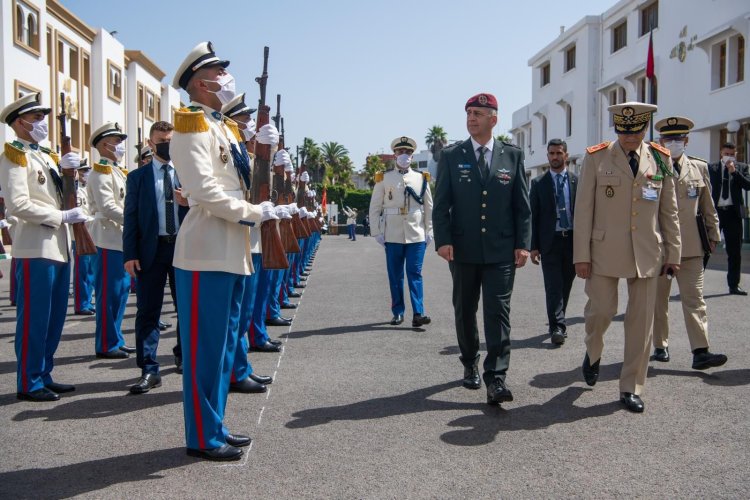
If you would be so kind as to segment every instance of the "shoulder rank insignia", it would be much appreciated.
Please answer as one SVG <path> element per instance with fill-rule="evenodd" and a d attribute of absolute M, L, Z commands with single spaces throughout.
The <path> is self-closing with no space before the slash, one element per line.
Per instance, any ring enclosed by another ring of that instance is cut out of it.
<path fill-rule="evenodd" d="M 99 163 L 95 163 L 93 166 L 93 170 L 99 173 L 108 175 L 111 174 L 111 166 L 105 164 Z"/>
<path fill-rule="evenodd" d="M 512 143 L 504 141 L 499 141 L 503 144 L 510 147 L 517 149 L 521 149 L 520 147 Z"/>
<path fill-rule="evenodd" d="M 708 164 L 708 161 L 702 158 L 694 156 L 688 155 L 688 157 L 689 159 L 701 162 Z"/>
<path fill-rule="evenodd" d="M 238 143 L 243 143 L 244 141 L 242 138 L 241 133 L 238 127 L 238 124 L 234 120 L 225 117 L 224 122 L 231 131 L 236 139 L 237 139 Z"/>
<path fill-rule="evenodd" d="M 658 151 L 666 156 L 670 156 L 670 154 L 671 154 L 669 149 L 655 142 L 650 142 L 649 145 L 654 149 Z"/>
<path fill-rule="evenodd" d="M 374 178 L 376 183 L 382 182 L 384 177 L 384 172 L 380 171 L 379 171 L 375 173 L 375 177 Z"/>
<path fill-rule="evenodd" d="M 46 147 L 40 146 L 40 151 L 47 154 L 53 161 L 56 165 L 60 163 L 60 155 L 56 152 Z"/>
<path fill-rule="evenodd" d="M 593 154 L 606 148 L 610 145 L 611 141 L 606 141 L 596 145 L 585 148 L 588 154 Z"/>
<path fill-rule="evenodd" d="M 422 172 L 422 175 L 427 182 L 429 182 L 431 177 L 429 172 Z"/>
<path fill-rule="evenodd" d="M 16 165 L 23 167 L 27 167 L 28 162 L 25 149 L 22 143 L 16 141 L 11 142 L 6 142 L 4 148 L 4 153 L 6 157 L 10 161 Z"/>
<path fill-rule="evenodd" d="M 206 132 L 209 130 L 209 126 L 202 109 L 195 110 L 194 106 L 189 108 L 182 108 L 175 112 L 175 119 L 174 128 L 177 133 L 195 133 Z"/>

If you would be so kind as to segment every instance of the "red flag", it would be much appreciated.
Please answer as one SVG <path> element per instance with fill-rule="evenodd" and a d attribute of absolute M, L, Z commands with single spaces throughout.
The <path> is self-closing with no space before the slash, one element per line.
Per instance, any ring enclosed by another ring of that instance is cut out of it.
<path fill-rule="evenodd" d="M 322 212 L 325 216 L 327 213 L 327 192 L 325 187 L 324 186 L 323 191 L 321 203 L 322 207 Z"/>
<path fill-rule="evenodd" d="M 652 32 L 650 32 L 647 60 L 646 67 L 646 78 L 653 79 L 655 75 L 654 70 L 654 62 Z"/>

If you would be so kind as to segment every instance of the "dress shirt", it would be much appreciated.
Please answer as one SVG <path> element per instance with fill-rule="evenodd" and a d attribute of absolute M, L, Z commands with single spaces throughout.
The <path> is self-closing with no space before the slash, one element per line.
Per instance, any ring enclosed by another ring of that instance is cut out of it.
<path fill-rule="evenodd" d="M 166 228 L 166 202 L 164 188 L 164 173 L 162 169 L 163 163 L 159 161 L 156 157 L 153 157 L 152 163 L 152 167 L 154 171 L 156 203 L 159 221 L 158 220 L 159 235 L 164 236 L 168 235 Z M 175 171 L 170 161 L 166 166 L 172 182 L 173 188 L 177 188 L 179 184 L 176 179 Z M 174 201 L 173 206 L 175 217 L 175 230 L 179 230 L 178 207 L 177 199 L 173 196 Z"/>

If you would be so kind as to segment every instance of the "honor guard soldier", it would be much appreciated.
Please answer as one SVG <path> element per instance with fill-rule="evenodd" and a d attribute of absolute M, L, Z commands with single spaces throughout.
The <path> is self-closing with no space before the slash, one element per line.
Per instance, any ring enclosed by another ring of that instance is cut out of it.
<path fill-rule="evenodd" d="M 720 240 L 719 221 L 711 196 L 711 189 L 707 161 L 685 154 L 689 133 L 694 124 L 690 119 L 676 116 L 660 120 L 654 125 L 661 135 L 660 143 L 669 149 L 675 175 L 681 240 L 681 254 L 680 269 L 676 276 L 685 324 L 693 357 L 692 368 L 701 370 L 726 364 L 727 356 L 709 352 L 706 305 L 703 295 L 704 271 L 703 260 L 704 254 L 713 252 Z M 668 275 L 662 275 L 658 279 L 654 326 L 653 344 L 655 349 L 654 356 L 655 361 L 667 362 L 671 359 L 668 348 L 669 326 L 668 306 L 672 281 Z"/>
<path fill-rule="evenodd" d="M 238 460 L 242 454 L 240 447 L 249 446 L 250 437 L 230 433 L 223 422 L 231 375 L 237 347 L 240 312 L 246 276 L 253 272 L 250 251 L 250 227 L 258 226 L 262 221 L 276 218 L 274 207 L 269 201 L 256 205 L 249 203 L 250 173 L 249 158 L 241 152 L 236 124 L 225 119 L 220 110 L 235 97 L 234 78 L 225 70 L 230 62 L 217 57 L 210 42 L 202 42 L 192 50 L 181 64 L 172 84 L 185 90 L 191 98 L 191 106 L 175 113 L 175 131 L 170 147 L 170 154 L 180 179 L 184 196 L 189 200 L 190 208 L 177 237 L 173 264 L 175 268 L 178 308 L 183 350 L 183 401 L 187 455 L 212 460 Z"/>
<path fill-rule="evenodd" d="M 73 238 L 74 258 L 74 312 L 78 315 L 91 316 L 95 314 L 95 308 L 92 302 L 92 297 L 95 284 L 95 277 L 96 255 L 79 255 L 75 250 L 76 240 Z M 88 198 L 87 186 L 91 168 L 88 163 L 83 163 L 77 170 L 77 202 L 87 216 L 91 216 Z"/>
<path fill-rule="evenodd" d="M 390 287 L 392 318 L 391 325 L 400 325 L 404 320 L 405 307 L 404 292 L 404 268 L 406 273 L 413 313 L 412 327 L 420 327 L 428 324 L 432 321 L 424 312 L 422 267 L 426 246 L 433 240 L 432 217 L 433 202 L 429 182 L 429 174 L 416 172 L 410 168 L 413 154 L 416 148 L 416 142 L 409 137 L 403 136 L 392 140 L 391 147 L 396 157 L 397 168 L 376 175 L 376 182 L 370 202 L 369 211 L 370 220 L 375 221 L 371 231 L 377 242 L 385 247 L 387 269 Z"/>
<path fill-rule="evenodd" d="M 0 119 L 14 130 L 17 139 L 5 144 L 3 153 L 0 157 L 0 181 L 6 206 L 15 219 L 13 237 L 12 254 L 16 262 L 17 302 L 15 344 L 17 363 L 17 399 L 39 402 L 59 400 L 59 393 L 72 392 L 75 386 L 54 382 L 52 377 L 53 359 L 60 340 L 67 310 L 70 270 L 71 242 L 67 224 L 87 221 L 82 207 L 62 211 L 62 181 L 57 171 L 58 156 L 39 144 L 47 138 L 47 116 L 51 110 L 40 103 L 40 94 L 34 93 L 25 96 L 5 107 L 0 114 Z M 63 158 L 62 165 L 66 168 L 78 168 L 81 159 L 73 152 Z"/>
<path fill-rule="evenodd" d="M 126 358 L 136 349 L 125 345 L 122 331 L 122 324 L 130 287 L 130 278 L 124 269 L 122 236 L 123 230 L 127 170 L 121 167 L 119 163 L 125 155 L 125 146 L 123 142 L 127 137 L 116 122 L 108 122 L 92 133 L 89 143 L 91 147 L 97 150 L 101 158 L 93 167 L 87 187 L 91 212 L 94 217 L 90 227 L 92 238 L 97 248 L 96 279 L 95 289 L 96 297 L 96 318 L 95 349 L 96 357 L 114 359 Z"/>
<path fill-rule="evenodd" d="M 679 270 L 680 256 L 680 238 L 674 180 L 669 150 L 655 143 L 643 143 L 647 126 L 656 106 L 637 102 L 628 102 L 608 107 L 613 116 L 617 141 L 604 143 L 587 148 L 577 187 L 574 221 L 574 261 L 578 277 L 586 280 L 585 289 L 588 299 L 585 309 L 586 350 L 582 370 L 586 383 L 592 387 L 597 381 L 605 334 L 617 310 L 617 292 L 619 279 L 627 279 L 628 301 L 624 323 L 624 357 L 619 384 L 621 401 L 631 412 L 643 412 L 644 404 L 640 397 L 646 380 L 656 299 L 658 276 L 663 273 L 672 274 Z"/>

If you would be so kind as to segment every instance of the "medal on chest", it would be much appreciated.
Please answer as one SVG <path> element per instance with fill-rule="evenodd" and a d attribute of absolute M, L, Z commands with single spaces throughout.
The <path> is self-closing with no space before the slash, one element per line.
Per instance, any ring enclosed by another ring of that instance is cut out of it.
<path fill-rule="evenodd" d="M 611 198 L 613 198 L 615 193 L 614 190 L 614 189 L 611 185 L 607 185 L 605 189 L 605 193 L 606 197 Z"/>
<path fill-rule="evenodd" d="M 46 181 L 46 178 L 42 170 L 38 170 L 37 173 L 38 177 L 37 178 L 38 182 L 40 185 L 44 185 Z"/>
<path fill-rule="evenodd" d="M 223 145 L 220 145 L 219 148 L 220 152 L 219 156 L 221 160 L 224 164 L 228 162 L 228 154 L 225 149 Z"/>
<path fill-rule="evenodd" d="M 388 197 L 389 200 L 393 200 L 393 187 L 389 188 Z"/>
<path fill-rule="evenodd" d="M 125 195 L 125 193 L 124 188 L 121 187 L 119 191 L 120 199 L 123 199 Z"/>

